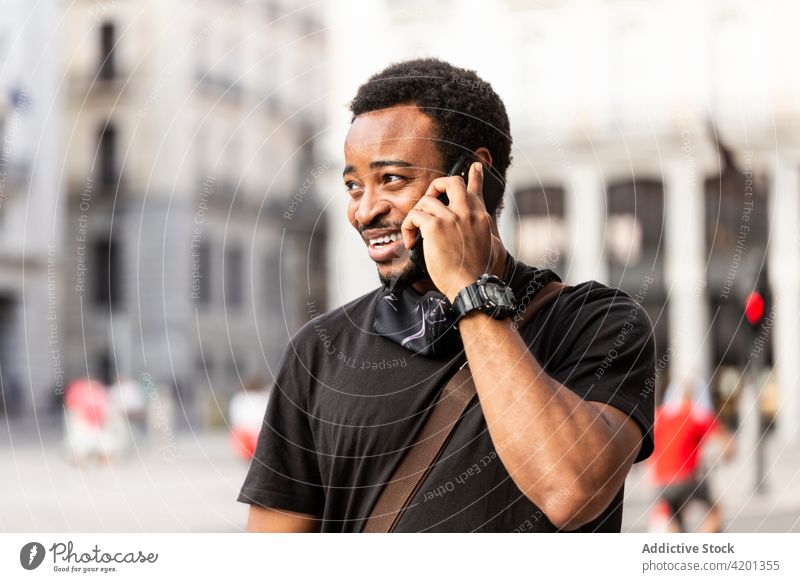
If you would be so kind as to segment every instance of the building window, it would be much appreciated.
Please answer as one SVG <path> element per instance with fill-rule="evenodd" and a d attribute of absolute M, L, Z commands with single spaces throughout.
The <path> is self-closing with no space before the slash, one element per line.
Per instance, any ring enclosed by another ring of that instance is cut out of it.
<path fill-rule="evenodd" d="M 100 185 L 107 188 L 112 188 L 116 187 L 118 180 L 118 174 L 116 162 L 117 154 L 117 135 L 116 128 L 111 123 L 107 123 L 99 132 L 98 143 L 98 158 Z"/>
<path fill-rule="evenodd" d="M 121 272 L 120 255 L 118 245 L 115 241 L 107 239 L 96 241 L 93 246 L 94 268 L 93 300 L 96 305 L 106 306 L 113 310 L 119 307 L 121 303 Z"/>
<path fill-rule="evenodd" d="M 196 364 L 196 368 L 200 377 L 204 379 L 208 376 L 209 378 L 213 378 L 214 372 L 214 361 L 209 354 L 200 353 L 197 357 Z"/>
<path fill-rule="evenodd" d="M 662 240 L 664 231 L 664 199 L 663 186 L 659 181 L 633 180 L 610 185 L 607 192 L 608 214 L 606 240 L 609 262 L 614 267 L 629 267 L 646 262 L 649 266 L 656 262 L 659 249 L 663 252 Z"/>
<path fill-rule="evenodd" d="M 608 267 L 608 279 L 613 287 L 617 287 L 638 298 L 653 324 L 658 361 L 669 361 L 670 338 L 668 327 L 670 305 L 663 279 L 664 252 L 665 248 L 664 231 L 664 186 L 660 181 L 634 178 L 607 185 L 607 197 L 606 256 Z M 660 390 L 666 377 L 662 376 L 656 389 Z M 642 293 L 643 283 L 647 283 L 646 293 Z"/>
<path fill-rule="evenodd" d="M 753 178 L 752 166 L 743 169 L 748 172 L 748 176 L 731 167 L 722 175 L 705 182 L 705 239 L 707 251 L 712 257 L 718 256 L 729 262 L 732 256 L 738 252 L 745 253 L 755 252 L 754 261 L 759 262 L 767 243 L 769 234 L 766 187 L 759 178 Z M 723 268 L 720 272 L 727 272 L 727 268 Z"/>
<path fill-rule="evenodd" d="M 531 187 L 518 190 L 514 197 L 519 215 L 518 240 L 518 258 L 524 263 L 542 268 L 547 268 L 557 271 L 563 270 L 567 245 L 564 192 L 562 188 L 554 187 Z M 506 212 L 514 210 L 506 208 Z"/>
<path fill-rule="evenodd" d="M 112 358 L 108 351 L 104 351 L 96 357 L 96 373 L 100 381 L 107 385 L 111 385 L 116 381 L 118 376 L 116 368 L 116 362 L 114 358 Z"/>
<path fill-rule="evenodd" d="M 231 378 L 237 375 L 237 368 L 238 370 L 237 364 L 233 357 L 229 357 L 227 362 L 226 369 L 226 373 L 229 378 Z"/>
<path fill-rule="evenodd" d="M 202 241 L 197 248 L 193 248 L 193 258 L 192 291 L 193 296 L 199 304 L 206 306 L 210 304 L 211 300 L 211 245 L 206 241 Z"/>
<path fill-rule="evenodd" d="M 243 302 L 244 292 L 244 266 L 243 262 L 244 258 L 241 247 L 233 246 L 226 249 L 225 253 L 224 270 L 224 280 L 225 302 L 227 307 L 240 307 Z"/>
<path fill-rule="evenodd" d="M 100 29 L 100 39 L 99 37 L 100 49 L 99 78 L 102 80 L 109 80 L 115 78 L 115 62 L 114 58 L 115 36 L 115 28 L 113 24 L 109 23 L 104 23 Z"/>
<path fill-rule="evenodd" d="M 5 119 L 0 114 L 0 144 L 6 144 L 4 130 L 5 132 Z M 5 201 L 0 197 L 0 232 L 2 232 L 4 228 L 4 212 L 3 210 Z"/>
<path fill-rule="evenodd" d="M 268 320 L 280 321 L 283 307 L 283 303 L 281 295 L 280 274 L 280 254 L 271 249 L 267 255 L 264 262 L 264 304 Z"/>

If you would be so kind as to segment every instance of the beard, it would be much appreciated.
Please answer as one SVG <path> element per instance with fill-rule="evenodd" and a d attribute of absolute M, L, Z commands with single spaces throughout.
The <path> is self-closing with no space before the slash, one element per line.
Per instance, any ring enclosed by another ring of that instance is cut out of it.
<path fill-rule="evenodd" d="M 406 264 L 393 268 L 389 273 L 385 273 L 378 267 L 379 278 L 384 288 L 390 291 L 399 291 L 407 287 L 423 278 L 425 274 L 418 264 L 406 257 Z"/>

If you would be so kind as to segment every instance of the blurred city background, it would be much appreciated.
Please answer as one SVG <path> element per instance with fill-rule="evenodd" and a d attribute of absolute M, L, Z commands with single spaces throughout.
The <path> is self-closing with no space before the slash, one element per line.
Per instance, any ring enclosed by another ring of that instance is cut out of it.
<path fill-rule="evenodd" d="M 432 55 L 478 72 L 505 99 L 515 146 L 500 229 L 508 249 L 526 263 L 554 269 L 568 284 L 592 279 L 624 290 L 643 304 L 652 320 L 657 339 L 657 396 L 690 384 L 695 407 L 715 419 L 701 435 L 716 433 L 700 460 L 728 531 L 800 531 L 800 133 L 799 6 L 789 0 L 639 0 L 357 1 L 218 0 L 0 0 L 0 495 L 0 531 L 238 531 L 244 527 L 247 507 L 234 501 L 247 467 L 247 437 L 232 437 L 266 401 L 273 373 L 289 337 L 310 318 L 377 287 L 375 268 L 345 217 L 346 195 L 341 182 L 342 144 L 350 118 L 346 106 L 359 84 L 392 61 Z M 646 531 L 664 527 L 650 465 L 635 466 L 626 487 L 625 531 Z M 686 529 L 698 529 L 707 512 L 689 506 Z"/>

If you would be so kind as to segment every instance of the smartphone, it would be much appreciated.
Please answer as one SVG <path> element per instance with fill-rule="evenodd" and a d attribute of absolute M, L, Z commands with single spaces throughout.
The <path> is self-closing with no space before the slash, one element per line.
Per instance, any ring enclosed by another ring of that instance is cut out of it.
<path fill-rule="evenodd" d="M 502 197 L 505 187 L 503 181 L 495 173 L 493 168 L 489 170 L 484 166 L 483 198 L 487 211 L 490 215 L 495 211 Z M 461 155 L 455 163 L 447 175 L 451 176 L 460 175 L 467 185 L 470 165 L 476 160 L 473 154 L 469 152 Z M 414 245 L 409 252 L 409 257 L 419 268 L 423 274 L 427 274 L 427 268 L 425 262 L 422 236 L 419 230 L 416 236 Z M 448 206 L 449 200 L 445 192 L 437 198 Z"/>

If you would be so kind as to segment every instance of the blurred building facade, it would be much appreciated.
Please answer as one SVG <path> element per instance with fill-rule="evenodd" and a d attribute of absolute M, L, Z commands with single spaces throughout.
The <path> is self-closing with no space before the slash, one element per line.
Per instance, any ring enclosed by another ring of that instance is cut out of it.
<path fill-rule="evenodd" d="M 59 136 L 63 113 L 58 83 L 57 36 L 56 32 L 59 13 L 55 2 L 28 3 L 23 0 L 4 1 L 0 13 L 0 416 L 17 414 L 29 409 L 33 401 L 44 406 L 49 404 L 52 396 L 63 389 L 62 346 L 59 341 L 59 323 L 57 317 L 58 292 L 56 270 L 60 233 L 59 208 L 62 204 L 59 182 L 61 147 Z"/>
<path fill-rule="evenodd" d="M 67 87 L 64 178 L 67 201 L 62 263 L 65 286 L 62 309 L 63 341 L 71 347 L 64 366 L 69 377 L 92 374 L 108 381 L 131 374 L 174 386 L 188 421 L 202 425 L 220 420 L 229 398 L 254 373 L 268 381 L 290 334 L 304 322 L 309 296 L 325 307 L 324 253 L 325 231 L 315 224 L 314 185 L 309 183 L 300 195 L 298 190 L 315 166 L 314 130 L 323 124 L 318 64 L 324 47 L 321 26 L 313 11 L 294 11 L 289 3 L 271 1 L 177 0 L 168 2 L 88 1 L 70 2 L 65 8 L 64 62 Z M 316 274 L 309 284 L 306 268 Z"/>
<path fill-rule="evenodd" d="M 526 262 L 555 269 L 570 284 L 591 279 L 623 289 L 646 306 L 657 335 L 659 386 L 695 371 L 714 383 L 725 370 L 768 366 L 780 435 L 796 439 L 800 425 L 800 266 L 800 185 L 798 181 L 800 101 L 800 75 L 793 63 L 800 41 L 791 23 L 798 21 L 798 6 L 785 0 L 752 3 L 723 0 L 663 2 L 503 0 L 488 6 L 475 0 L 460 2 L 370 2 L 368 6 L 347 0 L 334 0 L 327 6 L 331 25 L 330 116 L 334 122 L 325 147 L 338 157 L 349 120 L 344 106 L 367 77 L 393 61 L 432 55 L 476 71 L 496 88 L 508 107 L 515 147 L 501 231 L 512 252 Z M 324 203 L 330 210 L 331 303 L 340 304 L 379 284 L 361 242 L 345 219 L 346 196 L 334 194 Z M 743 301 L 760 281 L 772 299 L 760 336 L 767 348 L 759 352 L 745 328 Z M 331 193 L 340 177 L 331 172 Z"/>
<path fill-rule="evenodd" d="M 697 369 L 707 378 L 731 377 L 723 393 L 742 383 L 735 372 L 751 361 L 767 367 L 781 434 L 793 439 L 800 424 L 800 360 L 793 354 L 800 341 L 800 186 L 798 182 L 800 77 L 793 62 L 800 40 L 792 28 L 799 8 L 787 0 L 678 2 L 499 0 L 490 9 L 476 0 L 453 2 L 331 0 L 301 7 L 287 0 L 177 0 L 173 1 L 95 0 L 28 2 L 14 0 L 0 16 L 0 124 L 3 138 L 0 165 L 0 381 L 35 406 L 60 393 L 66 380 L 92 373 L 107 380 L 144 374 L 177 387 L 189 415 L 213 420 L 247 375 L 273 369 L 291 334 L 313 316 L 374 288 L 379 282 L 361 241 L 345 219 L 346 198 L 341 182 L 342 143 L 349 121 L 346 105 L 361 82 L 391 61 L 433 55 L 478 71 L 505 98 L 516 145 L 500 232 L 513 252 L 526 262 L 556 269 L 568 283 L 592 279 L 621 288 L 645 304 L 657 333 L 659 385 Z M 770 295 L 761 351 L 744 331 L 743 299 L 759 283 Z"/>

